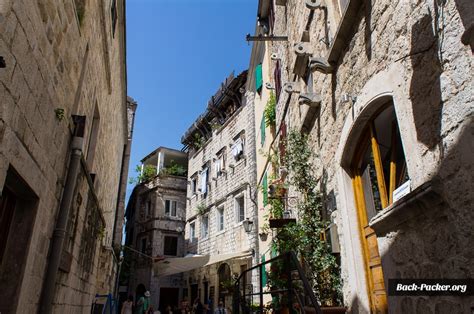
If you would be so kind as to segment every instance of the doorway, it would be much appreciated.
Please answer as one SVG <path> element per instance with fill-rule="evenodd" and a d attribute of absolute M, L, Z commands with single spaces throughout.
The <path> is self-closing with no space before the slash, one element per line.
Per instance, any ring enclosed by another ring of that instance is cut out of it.
<path fill-rule="evenodd" d="M 160 296 L 159 309 L 161 313 L 165 313 L 166 307 L 170 306 L 173 311 L 178 308 L 179 294 L 179 288 L 160 288 Z"/>

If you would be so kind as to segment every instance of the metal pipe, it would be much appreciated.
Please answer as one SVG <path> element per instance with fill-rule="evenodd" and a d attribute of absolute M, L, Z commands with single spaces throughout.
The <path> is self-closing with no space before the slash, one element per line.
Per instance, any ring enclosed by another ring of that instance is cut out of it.
<path fill-rule="evenodd" d="M 44 281 L 41 301 L 39 313 L 51 313 L 52 311 L 57 274 L 59 267 L 65 237 L 66 237 L 69 214 L 73 200 L 76 183 L 80 168 L 82 154 L 83 140 L 85 120 L 85 116 L 81 117 L 76 116 L 74 120 L 76 125 L 71 145 L 71 154 L 68 171 L 57 218 L 55 228 L 53 232 L 49 260 L 48 258 L 47 269 Z"/>

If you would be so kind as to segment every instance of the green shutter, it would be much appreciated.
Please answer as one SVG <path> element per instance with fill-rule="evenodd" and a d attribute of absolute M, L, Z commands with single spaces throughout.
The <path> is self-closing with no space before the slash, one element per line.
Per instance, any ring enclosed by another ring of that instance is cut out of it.
<path fill-rule="evenodd" d="M 264 288 L 267 284 L 267 274 L 265 265 L 262 265 L 261 276 L 262 276 L 261 281 L 262 281 L 262 285 Z M 265 263 L 266 259 L 265 260 L 265 255 L 262 255 L 261 259 L 261 263 Z"/>
<path fill-rule="evenodd" d="M 261 90 L 263 84 L 262 69 L 262 64 L 258 64 L 255 69 L 255 74 L 256 90 L 259 91 Z"/>
<path fill-rule="evenodd" d="M 267 174 L 265 173 L 262 184 L 263 186 L 263 204 L 265 207 L 268 203 L 268 189 Z"/>
<path fill-rule="evenodd" d="M 262 118 L 260 127 L 261 135 L 261 145 L 263 146 L 265 142 L 266 134 L 265 135 L 266 128 L 265 115 L 263 115 Z"/>

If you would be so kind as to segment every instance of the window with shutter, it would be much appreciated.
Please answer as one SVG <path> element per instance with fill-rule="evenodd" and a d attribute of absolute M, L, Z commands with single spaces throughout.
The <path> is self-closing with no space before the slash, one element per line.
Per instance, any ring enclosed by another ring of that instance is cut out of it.
<path fill-rule="evenodd" d="M 261 145 L 263 146 L 265 143 L 266 135 L 265 130 L 266 132 L 266 126 L 265 117 L 263 114 L 260 127 L 261 139 Z"/>
<path fill-rule="evenodd" d="M 262 64 L 258 64 L 255 69 L 255 77 L 256 91 L 259 92 L 261 91 L 263 83 L 262 66 Z"/>

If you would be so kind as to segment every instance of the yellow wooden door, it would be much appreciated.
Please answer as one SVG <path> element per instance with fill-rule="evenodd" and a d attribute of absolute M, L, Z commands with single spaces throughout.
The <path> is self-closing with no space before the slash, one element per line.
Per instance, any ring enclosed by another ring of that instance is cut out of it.
<path fill-rule="evenodd" d="M 366 208 L 366 204 L 363 189 L 361 172 L 356 170 L 353 179 L 353 184 L 355 195 L 358 217 L 359 228 L 361 236 L 362 246 L 366 271 L 367 288 L 370 301 L 371 313 L 387 313 L 387 300 L 380 256 L 378 248 L 376 233 L 368 225 L 368 218 Z"/>

